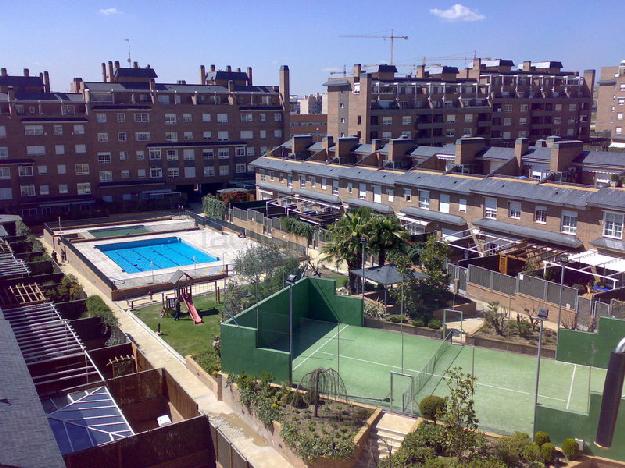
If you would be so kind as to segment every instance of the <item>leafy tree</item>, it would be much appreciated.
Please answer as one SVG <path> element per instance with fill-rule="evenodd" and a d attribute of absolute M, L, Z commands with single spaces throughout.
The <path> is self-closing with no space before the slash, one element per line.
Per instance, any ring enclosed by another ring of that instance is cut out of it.
<path fill-rule="evenodd" d="M 379 215 L 375 214 L 370 219 L 368 231 L 368 247 L 373 251 L 378 253 L 378 265 L 384 265 L 389 251 L 397 250 L 403 248 L 409 236 L 407 231 L 401 225 L 397 217 Z"/>
<path fill-rule="evenodd" d="M 432 288 L 438 291 L 447 291 L 449 284 L 449 277 L 446 271 L 446 264 L 448 256 L 448 248 L 447 244 L 437 241 L 434 236 L 430 236 L 423 245 L 419 253 L 419 260 L 423 271 L 427 277 L 426 282 Z"/>
<path fill-rule="evenodd" d="M 508 329 L 506 321 L 506 314 L 499 311 L 500 304 L 497 302 L 489 302 L 487 308 L 484 312 L 484 318 L 487 325 L 493 329 L 494 329 L 497 334 L 501 336 L 508 336 Z"/>
<path fill-rule="evenodd" d="M 216 219 L 220 220 L 224 219 L 227 208 L 225 203 L 217 198 L 211 195 L 206 195 L 202 200 L 203 210 L 207 217 L 211 219 Z"/>
<path fill-rule="evenodd" d="M 349 278 L 348 287 L 350 293 L 356 292 L 356 275 L 352 274 L 352 270 L 357 269 L 361 266 L 362 246 L 361 241 L 361 237 L 366 237 L 370 234 L 369 223 L 373 215 L 370 209 L 360 208 L 359 209 L 345 213 L 345 215 L 330 226 L 329 229 L 331 240 L 324 245 L 322 251 L 326 259 L 334 260 L 337 266 L 344 261 L 347 265 Z"/>
<path fill-rule="evenodd" d="M 59 285 L 54 289 L 48 292 L 48 294 L 53 301 L 58 302 L 63 302 L 80 299 L 85 296 L 84 290 L 74 275 L 65 275 L 62 279 Z"/>
<path fill-rule="evenodd" d="M 475 389 L 476 378 L 468 374 L 463 374 L 461 367 L 453 367 L 446 372 L 446 383 L 449 390 L 449 395 L 446 400 L 446 408 L 440 419 L 444 426 L 445 440 L 449 455 L 456 457 L 459 461 L 468 460 L 474 457 L 484 443 L 482 434 L 478 432 L 479 420 L 475 412 L 473 397 Z"/>

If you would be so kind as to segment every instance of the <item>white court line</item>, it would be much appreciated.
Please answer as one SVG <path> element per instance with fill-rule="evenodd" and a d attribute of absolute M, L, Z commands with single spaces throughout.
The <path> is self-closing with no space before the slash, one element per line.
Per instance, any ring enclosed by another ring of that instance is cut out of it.
<path fill-rule="evenodd" d="M 528 396 L 533 395 L 533 393 L 520 390 L 483 383 L 479 381 L 475 383 L 479 386 L 493 389 L 526 395 Z M 340 355 L 339 358 L 349 359 L 359 361 L 364 363 L 376 365 L 389 368 L 398 369 L 402 370 L 400 366 L 391 365 L 382 363 L 344 355 Z M 543 395 L 539 395 L 540 398 L 562 402 L 567 400 Z M 422 371 L 403 367 L 405 371 L 421 374 Z M 320 354 L 325 354 L 333 356 L 337 354 L 321 351 Z M 440 374 L 432 374 L 433 377 L 438 377 L 445 378 L 445 376 Z M 315 353 L 326 344 L 324 344 L 313 353 Z"/>
<path fill-rule="evenodd" d="M 575 377 L 577 368 L 577 365 L 574 365 L 574 367 L 571 378 L 570 387 L 567 400 L 566 408 L 568 411 L 570 403 L 572 395 L 574 382 Z"/>
<path fill-rule="evenodd" d="M 346 329 L 349 325 L 347 323 L 341 330 L 340 325 L 339 326 L 336 333 L 328 339 L 314 351 L 308 356 L 298 363 L 292 370 L 293 371 L 297 369 L 299 367 L 319 351 L 327 344 L 335 338 L 337 337 L 340 332 Z"/>

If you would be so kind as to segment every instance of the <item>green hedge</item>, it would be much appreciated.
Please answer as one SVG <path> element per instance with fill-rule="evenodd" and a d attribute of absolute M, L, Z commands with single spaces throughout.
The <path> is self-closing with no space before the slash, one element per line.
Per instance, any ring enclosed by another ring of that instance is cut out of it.
<path fill-rule="evenodd" d="M 86 317 L 101 317 L 103 322 L 112 327 L 114 326 L 118 326 L 118 322 L 112 311 L 109 307 L 103 300 L 100 296 L 93 295 L 88 297 L 86 301 Z"/>
<path fill-rule="evenodd" d="M 280 221 L 281 228 L 285 231 L 309 239 L 312 237 L 314 230 L 313 226 L 305 222 L 295 218 L 289 217 L 282 217 Z"/>
<path fill-rule="evenodd" d="M 203 210 L 208 218 L 213 219 L 223 220 L 226 212 L 227 208 L 224 202 L 211 195 L 208 195 L 202 198 Z"/>

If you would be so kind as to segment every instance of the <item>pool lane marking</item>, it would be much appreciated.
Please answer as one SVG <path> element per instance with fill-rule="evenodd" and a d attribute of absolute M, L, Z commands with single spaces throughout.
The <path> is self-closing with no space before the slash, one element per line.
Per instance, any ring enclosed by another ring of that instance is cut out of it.
<path fill-rule="evenodd" d="M 331 341 L 338 336 L 340 332 L 346 329 L 350 325 L 346 324 L 345 325 L 341 330 L 340 324 L 335 334 L 329 338 L 315 350 L 301 361 L 294 367 L 293 367 L 292 371 L 296 370 L 299 367 L 318 352 L 324 347 Z M 326 353 L 329 354 L 331 353 Z"/>
<path fill-rule="evenodd" d="M 476 384 L 483 387 L 504 391 L 522 394 L 529 396 L 533 395 L 533 392 L 528 392 L 521 390 L 483 383 L 478 381 Z M 369 360 L 343 355 L 338 356 L 342 358 L 354 360 L 369 364 L 397 369 L 401 369 L 402 367 Z M 542 395 L 538 396 L 542 398 L 557 401 L 564 403 L 566 400 L 559 398 Z M 418 374 L 422 374 L 422 371 L 404 367 L 404 370 Z M 333 356 L 337 355 L 334 353 L 330 353 L 325 351 L 321 351 L 320 354 L 325 354 Z M 445 378 L 445 376 L 441 374 L 433 374 L 431 376 Z M 314 355 L 320 348 L 313 352 Z M 301 362 L 294 369 L 300 366 Z M 307 357 L 312 357 L 312 353 L 311 355 Z"/>
<path fill-rule="evenodd" d="M 577 364 L 574 364 L 573 373 L 572 371 L 570 386 L 567 400 L 566 408 L 568 411 L 570 403 L 572 395 L 574 382 L 577 368 Z"/>

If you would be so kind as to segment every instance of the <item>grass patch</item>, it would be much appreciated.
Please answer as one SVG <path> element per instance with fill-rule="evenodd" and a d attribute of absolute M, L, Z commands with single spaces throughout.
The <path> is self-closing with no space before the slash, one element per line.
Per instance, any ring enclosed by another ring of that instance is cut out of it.
<path fill-rule="evenodd" d="M 177 322 L 170 316 L 160 317 L 161 305 L 157 304 L 138 309 L 134 313 L 151 329 L 156 332 L 159 321 L 161 325 L 161 337 L 178 352 L 184 356 L 191 355 L 203 369 L 210 373 L 214 373 L 220 369 L 220 360 L 213 349 L 213 339 L 220 334 L 220 313 L 223 306 L 216 303 L 214 293 L 194 296 L 193 301 L 204 323 L 200 325 L 195 325 L 187 313 L 187 307 L 183 303 L 181 309 L 183 313 Z"/>

